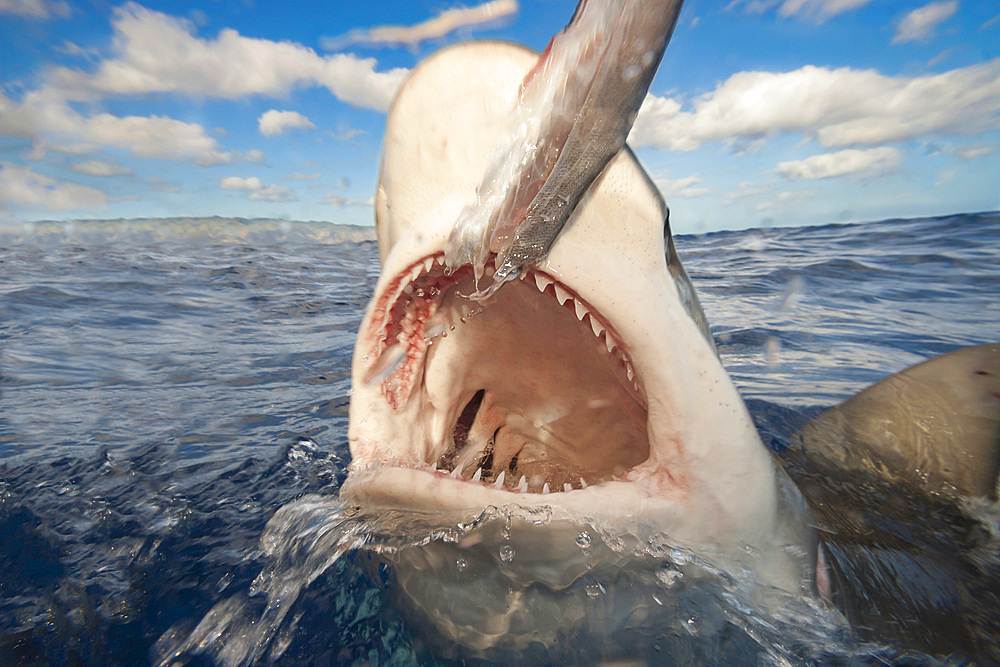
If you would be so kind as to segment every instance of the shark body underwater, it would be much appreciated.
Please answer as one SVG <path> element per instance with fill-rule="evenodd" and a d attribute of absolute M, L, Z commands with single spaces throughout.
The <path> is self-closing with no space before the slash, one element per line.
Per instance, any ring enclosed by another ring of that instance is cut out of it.
<path fill-rule="evenodd" d="M 417 66 L 398 92 L 388 117 L 375 209 L 382 272 L 359 332 L 353 365 L 349 434 L 352 464 L 340 497 L 368 511 L 395 513 L 418 525 L 463 527 L 460 536 L 386 554 L 404 607 L 450 655 L 490 657 L 497 650 L 519 651 L 593 633 L 594 624 L 650 627 L 663 619 L 635 600 L 634 579 L 620 579 L 627 563 L 637 571 L 663 560 L 648 545 L 668 543 L 725 571 L 750 571 L 763 588 L 810 600 L 832 596 L 830 577 L 804 496 L 761 440 L 747 409 L 723 367 L 694 291 L 673 247 L 666 204 L 624 141 L 680 11 L 680 2 L 584 2 L 542 56 L 518 45 L 498 42 L 464 43 L 444 49 Z M 914 465 L 915 446 L 849 433 L 830 445 L 823 424 L 865 421 L 845 405 L 804 430 L 801 449 L 841 469 L 861 468 L 920 469 L 915 486 L 995 498 L 1000 426 L 1000 346 L 984 346 L 979 352 L 930 362 L 955 370 L 958 393 L 946 406 L 962 406 L 974 375 L 981 430 L 957 445 L 956 456 L 925 455 Z M 595 584 L 607 596 L 616 581 L 618 610 L 593 621 L 571 592 Z M 893 400 L 890 393 L 856 410 L 871 414 Z M 628 656 L 627 632 L 607 657 Z M 621 546 L 625 535 L 642 549 Z"/>

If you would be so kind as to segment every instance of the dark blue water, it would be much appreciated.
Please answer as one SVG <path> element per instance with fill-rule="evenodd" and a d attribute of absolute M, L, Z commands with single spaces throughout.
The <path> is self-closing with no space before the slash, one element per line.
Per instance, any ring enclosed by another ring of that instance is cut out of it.
<path fill-rule="evenodd" d="M 349 461 L 346 430 L 353 337 L 378 274 L 374 243 L 213 243 L 205 240 L 113 241 L 70 234 L 64 239 L 0 238 L 0 664 L 154 664 L 174 654 L 209 611 L 232 596 L 245 594 L 268 561 L 259 540 L 273 513 L 306 494 L 335 495 Z M 892 372 L 957 347 L 1000 340 L 1000 213 L 795 229 L 765 229 L 677 238 L 677 247 L 699 292 L 726 364 L 769 444 L 779 449 L 809 417 Z M 261 659 L 287 664 L 432 663 L 387 599 L 380 574 L 345 557 L 305 589 Z M 901 637 L 866 635 L 862 627 L 858 642 L 880 660 L 929 662 L 946 656 Z M 994 618 L 973 625 L 979 642 L 1000 643 Z M 187 648 L 179 661 L 208 665 L 221 654 Z M 986 508 L 982 523 L 996 549 L 995 508 Z M 789 648 L 791 660 L 818 652 Z M 979 588 L 1000 589 L 994 578 Z"/>

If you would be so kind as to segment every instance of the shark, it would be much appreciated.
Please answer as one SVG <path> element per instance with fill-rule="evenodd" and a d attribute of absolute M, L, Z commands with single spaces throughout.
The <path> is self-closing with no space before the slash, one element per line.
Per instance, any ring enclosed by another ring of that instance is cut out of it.
<path fill-rule="evenodd" d="M 543 529 L 525 531 L 520 547 L 540 557 L 520 560 L 519 586 L 565 587 L 593 568 L 572 566 L 552 535 L 577 535 L 579 525 L 595 525 L 645 541 L 658 536 L 731 567 L 752 570 L 765 585 L 802 594 L 814 591 L 817 553 L 802 498 L 762 443 L 742 400 L 721 364 L 698 299 L 674 247 L 665 200 L 623 140 L 677 16 L 680 3 L 667 3 L 667 15 L 653 31 L 662 40 L 656 45 L 634 35 L 649 27 L 640 20 L 631 26 L 633 40 L 590 31 L 611 44 L 595 72 L 604 72 L 622 43 L 645 46 L 636 57 L 647 66 L 641 77 L 620 74 L 632 106 L 605 109 L 600 100 L 621 98 L 601 77 L 561 89 L 598 91 L 568 105 L 629 118 L 609 131 L 597 113 L 571 112 L 569 123 L 524 120 L 567 116 L 565 99 L 545 102 L 532 86 L 552 87 L 548 62 L 561 57 L 558 36 L 543 55 L 504 41 L 465 43 L 443 49 L 417 65 L 401 87 L 388 114 L 375 208 L 381 273 L 359 330 L 353 362 L 348 432 L 352 461 L 340 498 L 371 511 L 408 512 L 414 521 L 456 526 L 491 514 L 546 516 Z M 507 598 L 494 618 L 466 624 L 461 620 L 485 595 L 443 619 L 439 595 L 423 576 L 399 576 L 413 584 L 407 595 L 450 641 L 476 645 L 509 639 L 513 606 Z M 430 566 L 426 554 L 415 562 L 395 564 L 424 574 Z M 585 1 L 569 27 L 588 21 Z"/>
<path fill-rule="evenodd" d="M 420 63 L 403 83 L 388 114 L 375 208 L 381 273 L 358 333 L 353 362 L 348 435 L 352 459 L 340 496 L 346 503 L 451 537 L 390 554 L 406 604 L 446 642 L 481 652 L 499 646 L 516 649 L 563 634 L 566 613 L 554 613 L 553 594 L 623 565 L 622 548 L 609 548 L 622 534 L 645 546 L 665 540 L 729 571 L 751 572 L 761 586 L 798 597 L 831 599 L 831 578 L 806 500 L 826 502 L 800 491 L 762 441 L 738 392 L 721 363 L 698 298 L 674 248 L 667 204 L 624 140 L 671 34 L 681 2 L 583 1 L 568 26 L 541 55 L 517 44 L 489 41 L 449 46 Z M 878 435 L 881 416 L 895 403 L 899 385 L 917 377 L 957 377 L 950 407 L 961 406 L 969 381 L 995 383 L 995 347 L 956 354 L 888 381 L 816 420 L 796 438 L 804 452 L 838 469 L 907 468 L 919 457 L 925 478 L 952 488 L 996 497 L 997 445 L 996 388 L 986 391 L 985 417 L 964 454 L 938 456 L 949 446 L 918 446 Z M 477 572 L 475 587 L 454 573 L 456 565 Z M 619 594 L 631 619 L 638 603 Z M 844 428 L 845 418 L 875 435 Z"/>

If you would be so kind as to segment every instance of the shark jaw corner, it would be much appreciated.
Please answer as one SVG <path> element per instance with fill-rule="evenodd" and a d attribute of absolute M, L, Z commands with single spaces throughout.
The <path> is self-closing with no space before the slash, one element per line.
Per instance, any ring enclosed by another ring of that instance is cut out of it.
<path fill-rule="evenodd" d="M 517 102 L 519 86 L 539 56 L 519 46 L 486 42 L 449 47 L 420 64 L 401 88 L 388 117 L 376 212 L 382 272 L 358 336 L 353 365 L 349 436 L 353 464 L 341 496 L 362 506 L 439 515 L 444 521 L 472 519 L 491 507 L 550 508 L 556 518 L 598 523 L 635 534 L 666 535 L 677 544 L 708 551 L 757 571 L 764 582 L 792 592 L 811 587 L 812 550 L 795 491 L 788 489 L 715 352 L 691 286 L 672 251 L 665 204 L 629 150 L 620 151 L 587 194 L 548 255 L 483 302 L 466 298 L 480 288 L 472 266 L 446 267 L 443 256 L 456 219 L 475 200 L 478 182 Z"/>

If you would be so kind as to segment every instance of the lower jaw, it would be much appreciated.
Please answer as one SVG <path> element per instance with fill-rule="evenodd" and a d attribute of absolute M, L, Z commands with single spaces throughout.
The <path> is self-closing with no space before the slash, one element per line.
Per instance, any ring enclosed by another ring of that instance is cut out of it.
<path fill-rule="evenodd" d="M 350 502 L 374 509 L 410 510 L 438 515 L 442 523 L 466 521 L 477 516 L 489 507 L 517 506 L 522 508 L 544 510 L 548 518 L 557 519 L 595 521 L 612 525 L 618 530 L 661 523 L 663 519 L 678 515 L 680 498 L 653 492 L 640 482 L 613 480 L 581 489 L 545 494 L 520 492 L 508 489 L 498 489 L 475 482 L 451 478 L 448 474 L 424 469 L 384 465 L 354 468 L 341 489 L 341 496 Z"/>

